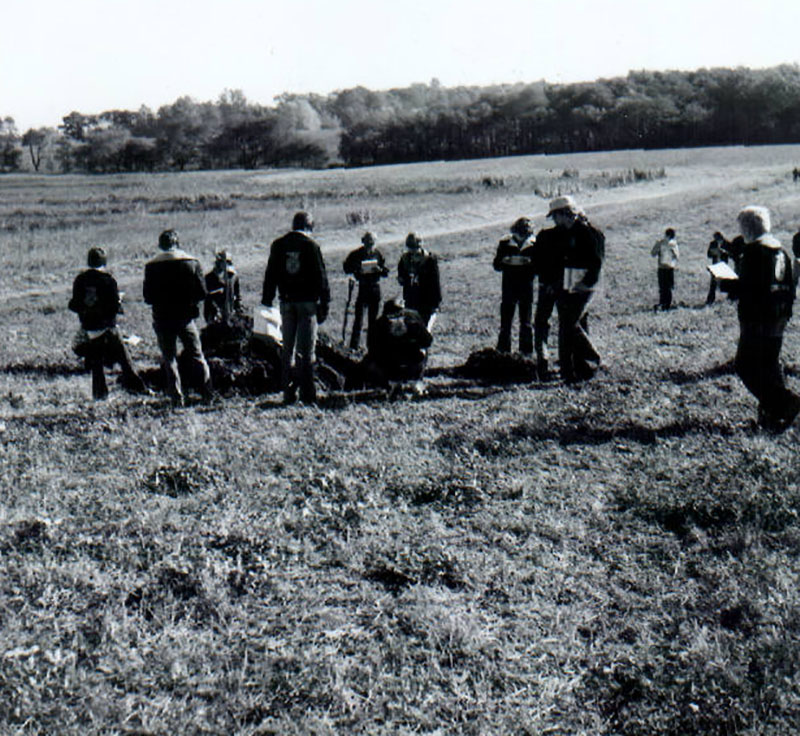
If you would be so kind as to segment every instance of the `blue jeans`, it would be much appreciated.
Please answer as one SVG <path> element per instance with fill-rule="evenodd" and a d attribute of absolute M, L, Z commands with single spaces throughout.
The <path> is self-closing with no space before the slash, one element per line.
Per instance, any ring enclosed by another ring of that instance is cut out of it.
<path fill-rule="evenodd" d="M 282 337 L 283 341 L 281 382 L 285 402 L 294 401 L 296 390 L 295 386 L 299 387 L 301 401 L 312 403 L 317 399 L 314 378 L 315 350 L 317 335 L 317 301 L 305 301 L 303 302 L 281 302 L 280 307 L 282 322 Z M 293 381 L 293 366 L 296 367 L 297 381 Z"/>
<path fill-rule="evenodd" d="M 199 331 L 194 320 L 184 321 L 165 321 L 153 323 L 161 354 L 167 390 L 173 400 L 182 400 L 183 394 L 177 356 L 177 343 L 179 339 L 183 347 L 183 352 L 191 363 L 195 379 L 200 382 L 201 391 L 207 394 L 210 390 L 210 373 L 208 365 L 203 355 Z"/>

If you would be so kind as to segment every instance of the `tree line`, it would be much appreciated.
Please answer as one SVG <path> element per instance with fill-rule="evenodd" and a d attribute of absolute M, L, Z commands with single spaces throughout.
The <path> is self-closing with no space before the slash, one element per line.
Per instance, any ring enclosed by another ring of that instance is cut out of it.
<path fill-rule="evenodd" d="M 216 102 L 199 102 L 184 96 L 154 112 L 144 106 L 137 111 L 112 110 L 97 114 L 69 113 L 57 128 L 30 129 L 20 136 L 11 117 L 0 118 L 0 171 L 16 171 L 24 165 L 35 170 L 102 172 L 343 165 L 354 166 L 431 160 L 475 158 L 522 154 L 743 144 L 800 143 L 800 67 L 794 63 L 761 70 L 720 68 L 683 72 L 631 71 L 627 76 L 573 84 L 524 83 L 478 87 L 444 87 L 437 81 L 378 92 L 360 86 L 323 95 L 280 95 L 271 107 L 249 102 L 241 92 L 225 90 Z"/>

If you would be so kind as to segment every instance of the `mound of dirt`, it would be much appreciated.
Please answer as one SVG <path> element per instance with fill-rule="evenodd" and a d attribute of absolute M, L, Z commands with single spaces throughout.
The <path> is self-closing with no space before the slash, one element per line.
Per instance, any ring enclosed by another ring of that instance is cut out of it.
<path fill-rule="evenodd" d="M 535 361 L 516 353 L 502 353 L 493 348 L 485 348 L 471 353 L 466 362 L 460 366 L 457 366 L 450 371 L 451 375 L 497 384 L 512 383 L 523 383 L 536 381 L 538 377 Z"/>

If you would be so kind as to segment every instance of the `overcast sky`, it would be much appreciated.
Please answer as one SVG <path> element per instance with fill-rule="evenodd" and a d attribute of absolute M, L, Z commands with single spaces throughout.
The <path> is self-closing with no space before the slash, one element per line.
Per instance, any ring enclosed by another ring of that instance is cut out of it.
<path fill-rule="evenodd" d="M 800 0 L 475 0 L 109 0 L 2 0 L 0 7 L 3 29 L 0 39 L 0 117 L 13 116 L 21 133 L 30 127 L 56 126 L 68 112 L 98 113 L 110 109 L 137 109 L 143 104 L 155 110 L 185 94 L 199 101 L 216 100 L 224 89 L 241 89 L 249 100 L 269 105 L 280 92 L 321 93 L 362 85 L 372 89 L 384 89 L 437 79 L 446 86 L 536 81 L 571 82 L 625 75 L 631 69 L 665 70 L 744 66 L 758 68 L 800 61 Z"/>

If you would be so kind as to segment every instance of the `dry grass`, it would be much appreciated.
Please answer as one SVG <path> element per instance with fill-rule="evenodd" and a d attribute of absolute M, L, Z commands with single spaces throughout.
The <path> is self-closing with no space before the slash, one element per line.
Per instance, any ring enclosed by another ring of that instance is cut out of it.
<path fill-rule="evenodd" d="M 81 221 L 79 227 L 3 229 L 0 242 L 9 258 L 0 301 L 0 475 L 5 499 L 0 516 L 0 732 L 12 734 L 606 734 L 790 734 L 800 719 L 800 480 L 796 468 L 796 429 L 776 438 L 755 429 L 755 404 L 729 369 L 737 332 L 734 305 L 724 300 L 705 310 L 705 246 L 716 228 L 731 234 L 736 209 L 752 200 L 771 205 L 784 243 L 800 218 L 800 195 L 788 178 L 797 148 L 616 154 L 391 167 L 372 171 L 89 178 L 1 178 L 3 223 L 16 210 Z M 497 338 L 499 279 L 490 267 L 493 248 L 516 214 L 532 211 L 540 225 L 543 202 L 514 189 L 517 176 L 557 181 L 565 169 L 580 171 L 579 184 L 604 171 L 658 170 L 667 177 L 579 195 L 608 238 L 605 291 L 596 301 L 592 325 L 607 368 L 578 391 L 556 383 L 506 386 L 476 394 L 446 390 L 454 380 L 437 376 L 425 401 L 331 401 L 328 408 L 282 408 L 276 395 L 257 400 L 229 395 L 221 405 L 170 412 L 160 399 L 128 397 L 114 386 L 109 403 L 91 403 L 88 377 L 77 372 L 68 345 L 75 317 L 65 310 L 66 289 L 91 243 L 111 244 L 113 266 L 129 292 L 124 329 L 144 336 L 135 359 L 152 366 L 157 352 L 138 289 L 142 265 L 162 227 L 176 226 L 208 264 L 214 244 L 233 245 L 249 305 L 257 301 L 267 244 L 305 197 L 313 205 L 333 278 L 332 333 L 340 319 L 345 285 L 337 263 L 361 235 L 346 225 L 345 213 L 367 208 L 393 259 L 402 232 L 420 230 L 440 256 L 447 300 L 436 331 L 434 367 L 452 366 Z M 683 248 L 674 312 L 655 314 L 655 267 L 648 248 L 668 224 L 676 228 Z M 784 346 L 792 383 L 797 382 L 799 341 L 792 328 Z M 202 201 L 235 208 L 179 207 L 158 213 L 164 203 Z M 483 187 L 484 176 L 503 178 L 504 187 Z M 476 191 L 449 191 L 472 181 Z M 351 195 L 370 184 L 374 195 Z"/>

